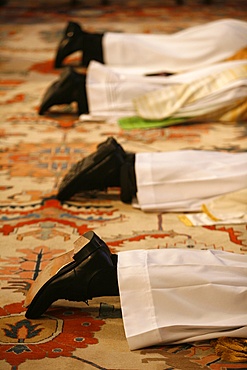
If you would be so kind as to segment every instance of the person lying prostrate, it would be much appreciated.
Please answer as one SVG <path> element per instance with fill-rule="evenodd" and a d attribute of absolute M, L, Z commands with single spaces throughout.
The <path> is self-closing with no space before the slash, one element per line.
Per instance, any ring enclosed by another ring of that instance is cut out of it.
<path fill-rule="evenodd" d="M 53 302 L 61 299 L 86 302 L 96 297 L 119 296 L 122 310 L 124 328 L 130 351 L 156 345 L 191 342 L 223 337 L 247 338 L 247 255 L 237 254 L 216 250 L 167 249 L 133 250 L 112 254 L 106 243 L 92 231 L 88 231 L 75 242 L 75 249 L 54 259 L 37 277 L 27 294 L 25 304 L 27 308 L 26 315 L 27 319 L 37 319 L 47 311 Z"/>
<path fill-rule="evenodd" d="M 66 104 L 77 102 L 79 115 L 88 114 L 94 118 L 100 117 L 106 119 L 112 118 L 139 117 L 146 120 L 178 120 L 182 122 L 203 121 L 211 119 L 225 122 L 243 120 L 247 118 L 247 60 L 237 60 L 217 64 L 189 72 L 168 76 L 143 76 L 131 74 L 123 68 L 121 72 L 116 72 L 110 67 L 95 61 L 90 62 L 86 76 L 71 68 L 65 69 L 59 80 L 54 82 L 47 90 L 41 103 L 39 113 L 44 114 L 54 105 Z"/>
<path fill-rule="evenodd" d="M 125 203 L 132 203 L 136 196 L 140 210 L 152 212 L 161 211 L 165 212 L 196 211 L 200 210 L 202 204 L 211 200 L 218 196 L 247 188 L 247 153 L 230 153 L 214 151 L 194 150 L 184 150 L 168 152 L 127 153 L 122 147 L 112 136 L 105 141 L 99 144 L 96 151 L 73 165 L 60 183 L 57 194 L 57 199 L 64 201 L 71 199 L 75 194 L 91 190 L 102 190 L 112 187 L 120 187 L 120 199 Z"/>
<path fill-rule="evenodd" d="M 160 71 L 172 73 L 179 73 L 200 68 L 205 66 L 224 61 L 243 48 L 247 47 L 247 22 L 241 20 L 228 18 L 217 20 L 187 28 L 172 34 L 156 34 L 152 33 L 146 34 L 137 34 L 121 32 L 90 33 L 81 28 L 79 24 L 74 22 L 69 22 L 65 30 L 56 52 L 55 63 L 55 67 L 59 68 L 63 66 L 63 62 L 66 57 L 77 51 L 82 50 L 82 64 L 87 67 L 89 62 L 93 60 L 101 62 L 113 67 L 126 67 L 135 68 L 136 72 L 149 73 Z"/>

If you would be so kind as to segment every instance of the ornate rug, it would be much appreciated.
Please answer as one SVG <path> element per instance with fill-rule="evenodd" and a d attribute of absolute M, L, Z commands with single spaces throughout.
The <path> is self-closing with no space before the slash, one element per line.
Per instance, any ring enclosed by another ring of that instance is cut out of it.
<path fill-rule="evenodd" d="M 139 351 L 130 351 L 125 338 L 119 298 L 103 298 L 91 300 L 89 305 L 59 300 L 48 310 L 45 316 L 38 320 L 26 320 L 23 304 L 29 285 L 51 259 L 73 248 L 73 242 L 86 231 L 93 230 L 106 241 L 113 252 L 143 248 L 186 248 L 223 250 L 238 253 L 247 253 L 247 236 L 245 224 L 230 224 L 189 227 L 182 222 L 178 214 L 166 213 L 144 213 L 120 201 L 118 188 L 110 189 L 108 193 L 91 194 L 62 203 L 54 199 L 59 182 L 72 164 L 95 150 L 96 145 L 113 135 L 125 149 L 137 152 L 146 151 L 192 149 L 224 150 L 234 152 L 247 151 L 246 122 L 235 124 L 223 124 L 212 122 L 148 130 L 122 130 L 117 123 L 80 122 L 74 111 L 74 106 L 62 107 L 42 117 L 37 114 L 41 98 L 50 83 L 58 78 L 60 71 L 53 69 L 53 61 L 57 45 L 68 20 L 76 20 L 92 31 L 114 30 L 124 32 L 173 32 L 191 25 L 225 17 L 247 19 L 246 0 L 213 1 L 210 7 L 192 0 L 179 7 L 172 1 L 110 1 L 108 6 L 101 5 L 100 1 L 79 1 L 73 6 L 67 1 L 21 1 L 12 0 L 0 8 L 0 47 L 1 181 L 0 210 L 1 214 L 0 237 L 0 370 L 56 369 L 154 370 L 220 370 L 247 369 L 247 365 L 241 352 L 237 360 L 232 362 L 215 351 L 216 341 L 212 341 L 147 348 Z"/>

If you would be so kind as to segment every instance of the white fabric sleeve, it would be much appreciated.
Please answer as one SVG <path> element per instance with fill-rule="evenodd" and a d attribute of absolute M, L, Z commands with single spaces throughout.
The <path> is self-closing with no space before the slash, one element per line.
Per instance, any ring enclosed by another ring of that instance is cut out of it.
<path fill-rule="evenodd" d="M 135 250 L 118 253 L 118 275 L 121 303 L 125 332 L 129 346 L 131 350 L 162 344 L 181 343 L 216 338 L 224 336 L 241 337 L 247 337 L 247 255 L 240 255 L 221 251 L 209 250 L 163 249 L 154 249 L 152 250 Z"/>

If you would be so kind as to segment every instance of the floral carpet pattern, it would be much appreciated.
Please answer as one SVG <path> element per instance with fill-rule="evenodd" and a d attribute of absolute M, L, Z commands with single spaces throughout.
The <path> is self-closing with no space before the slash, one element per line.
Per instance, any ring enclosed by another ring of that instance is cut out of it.
<path fill-rule="evenodd" d="M 100 1 L 79 1 L 74 4 L 64 0 L 47 1 L 43 0 L 38 2 L 9 0 L 0 9 L 0 115 L 1 124 L 0 241 L 0 370 L 49 369 L 53 367 L 58 369 L 151 370 L 220 370 L 247 369 L 247 362 L 226 362 L 216 354 L 213 341 L 147 348 L 139 351 L 129 351 L 124 332 L 119 298 L 96 298 L 88 304 L 63 301 L 57 301 L 40 320 L 29 320 L 25 318 L 24 300 L 31 283 L 51 259 L 73 248 L 73 242 L 86 231 L 93 230 L 107 242 L 112 252 L 142 248 L 185 248 L 226 250 L 236 253 L 247 253 L 247 233 L 245 224 L 187 227 L 176 214 L 157 213 L 147 214 L 121 202 L 118 188 L 110 189 L 108 193 L 89 193 L 60 204 L 55 197 L 59 183 L 72 164 L 94 151 L 97 145 L 109 136 L 114 136 L 126 150 L 138 152 L 164 150 L 194 149 L 221 150 L 235 152 L 247 151 L 246 122 L 234 124 L 222 124 L 215 122 L 181 125 L 149 130 L 122 130 L 116 122 L 80 122 L 72 105 L 55 108 L 51 113 L 41 116 L 37 114 L 42 96 L 50 83 L 56 80 L 62 71 L 52 68 L 57 45 L 68 20 L 78 21 L 87 29 L 93 31 L 113 30 L 123 32 L 171 32 L 215 19 L 230 17 L 247 20 L 246 0 L 213 1 L 210 6 L 194 0 L 186 1 L 184 5 L 178 6 L 172 1 L 112 1 L 103 6 Z M 76 54 L 72 59 L 79 59 Z"/>

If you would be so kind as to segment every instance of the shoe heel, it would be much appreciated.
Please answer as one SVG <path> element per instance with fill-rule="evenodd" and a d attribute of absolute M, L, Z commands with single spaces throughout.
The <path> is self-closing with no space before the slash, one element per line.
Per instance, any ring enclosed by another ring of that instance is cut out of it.
<path fill-rule="evenodd" d="M 73 255 L 74 251 L 72 250 L 59 256 L 51 260 L 40 273 L 36 279 L 33 282 L 30 288 L 27 293 L 24 304 L 24 307 L 28 307 L 37 293 L 45 284 L 48 281 L 54 276 L 64 267 L 73 262 Z"/>
<path fill-rule="evenodd" d="M 98 245 L 94 245 L 94 243 L 91 243 L 91 239 L 94 237 L 88 238 L 85 236 L 87 233 L 77 239 L 74 243 L 74 252 L 75 252 L 73 256 L 74 261 L 78 262 L 79 263 L 88 258 L 90 254 L 92 254 L 95 250 L 99 248 L 99 246 Z M 86 247 L 87 245 L 87 248 L 83 248 Z"/>
<path fill-rule="evenodd" d="M 85 234 L 75 241 L 74 246 L 75 244 L 75 251 L 77 250 L 79 251 L 74 254 L 73 258 L 77 263 L 81 262 L 87 258 L 99 248 L 103 250 L 109 257 L 111 257 L 111 253 L 107 245 L 92 231 L 89 231 L 85 233 Z M 88 246 L 85 248 L 83 247 Z"/>

